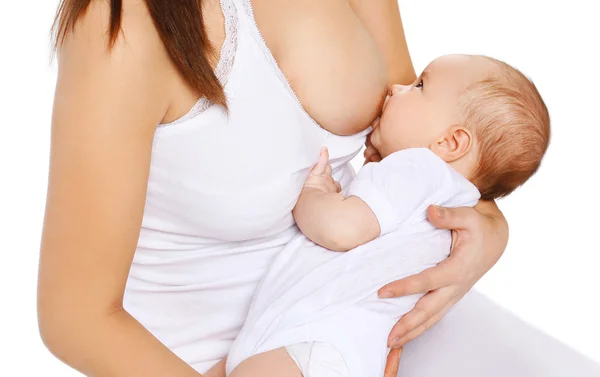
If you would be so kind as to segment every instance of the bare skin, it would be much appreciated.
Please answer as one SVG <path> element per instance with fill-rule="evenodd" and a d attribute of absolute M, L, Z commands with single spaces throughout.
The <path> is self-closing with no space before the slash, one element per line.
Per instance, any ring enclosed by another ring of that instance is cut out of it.
<path fill-rule="evenodd" d="M 122 307 L 125 286 L 141 227 L 154 133 L 158 124 L 170 122 L 185 114 L 201 94 L 189 87 L 173 66 L 142 0 L 123 0 L 123 33 L 110 53 L 105 49 L 110 7 L 106 1 L 94 1 L 58 55 L 59 68 L 52 122 L 52 140 L 47 201 L 41 247 L 38 306 L 40 331 L 45 344 L 60 359 L 90 377 L 153 376 L 195 377 L 202 376 L 165 347 Z M 265 39 L 309 114 L 325 128 L 334 133 L 351 134 L 368 126 L 379 113 L 388 83 L 411 83 L 415 76 L 404 38 L 397 2 L 393 0 L 309 0 L 297 1 L 253 0 L 257 21 Z M 224 39 L 223 18 L 218 0 L 205 1 L 205 16 L 210 39 L 218 52 Z M 500 212 L 493 208 L 490 212 L 497 217 Z M 212 61 L 214 67 L 219 59 L 216 55 Z"/>
<path fill-rule="evenodd" d="M 291 1 L 255 0 L 252 3 L 257 23 L 266 42 L 307 112 L 326 129 L 337 134 L 352 134 L 363 130 L 378 116 L 389 84 L 398 82 L 411 83 L 416 76 L 408 53 L 396 1 L 380 1 L 375 4 L 362 0 L 315 0 Z M 173 96 L 178 105 L 170 108 L 162 122 L 169 122 L 185 114 L 198 98 L 199 93 L 193 93 L 181 79 L 174 88 Z M 205 17 L 210 38 L 218 51 L 224 40 L 223 17 L 217 2 L 210 0 L 205 7 Z"/>

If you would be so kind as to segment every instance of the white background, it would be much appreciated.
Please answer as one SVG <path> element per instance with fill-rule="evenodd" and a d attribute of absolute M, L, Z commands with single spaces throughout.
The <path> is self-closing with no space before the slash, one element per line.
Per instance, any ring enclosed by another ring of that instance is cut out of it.
<path fill-rule="evenodd" d="M 433 58 L 445 53 L 480 53 L 503 59 L 532 77 L 546 101 L 552 116 L 553 137 L 550 149 L 539 173 L 523 188 L 499 203 L 511 226 L 510 244 L 501 261 L 478 285 L 479 290 L 521 317 L 600 363 L 600 219 L 600 171 L 599 70 L 600 22 L 597 1 L 583 0 L 564 2 L 530 1 L 400 0 L 405 28 L 415 67 L 419 72 Z M 49 64 L 50 51 L 48 34 L 57 2 L 45 0 L 15 1 L 2 0 L 0 20 L 0 131 L 0 339 L 0 376 L 73 376 L 78 375 L 49 355 L 39 339 L 36 320 L 35 294 L 39 246 L 46 190 L 51 112 L 57 64 Z"/>

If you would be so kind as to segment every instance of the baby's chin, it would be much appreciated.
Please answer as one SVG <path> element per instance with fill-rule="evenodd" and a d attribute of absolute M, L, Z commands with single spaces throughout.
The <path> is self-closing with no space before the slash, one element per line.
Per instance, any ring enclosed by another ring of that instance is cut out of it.
<path fill-rule="evenodd" d="M 373 146 L 379 153 L 382 158 L 384 158 L 395 151 L 390 151 L 390 146 L 382 140 L 381 139 L 377 133 L 376 135 L 374 131 L 372 135 L 371 133 L 371 142 Z"/>
<path fill-rule="evenodd" d="M 379 153 L 383 158 L 387 156 L 404 148 L 400 145 L 398 143 L 390 142 L 390 139 L 386 140 L 382 137 L 380 132 L 376 128 L 371 134 L 371 142 L 373 146 Z"/>
<path fill-rule="evenodd" d="M 379 129 L 378 127 L 375 127 L 371 133 L 370 136 L 370 140 L 373 146 L 378 150 L 380 149 L 381 145 L 381 138 L 380 134 Z"/>

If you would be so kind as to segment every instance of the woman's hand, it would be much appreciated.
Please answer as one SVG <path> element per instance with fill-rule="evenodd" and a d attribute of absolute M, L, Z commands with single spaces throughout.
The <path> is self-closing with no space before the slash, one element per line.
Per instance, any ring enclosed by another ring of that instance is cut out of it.
<path fill-rule="evenodd" d="M 504 251 L 508 240 L 508 224 L 494 202 L 479 202 L 475 208 L 465 207 L 454 209 L 430 206 L 427 211 L 428 220 L 437 227 L 452 230 L 452 244 L 450 256 L 435 267 L 426 270 L 420 273 L 386 285 L 379 290 L 379 298 L 404 296 L 420 293 L 426 293 L 411 311 L 402 317 L 392 330 L 388 338 L 388 346 L 393 348 L 388 357 L 388 364 L 386 368 L 386 376 L 396 376 L 401 346 L 420 335 L 439 321 L 453 305 L 457 303 L 488 270 L 497 262 Z"/>

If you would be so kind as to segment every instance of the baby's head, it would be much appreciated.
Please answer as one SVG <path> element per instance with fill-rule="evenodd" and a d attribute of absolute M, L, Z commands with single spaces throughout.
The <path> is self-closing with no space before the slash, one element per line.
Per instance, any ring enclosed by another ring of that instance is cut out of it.
<path fill-rule="evenodd" d="M 546 106 L 533 83 L 519 71 L 503 62 L 485 56 L 450 55 L 435 59 L 411 86 L 396 85 L 392 86 L 379 123 L 374 125 L 371 141 L 383 157 L 403 149 L 418 147 L 427 147 L 450 164 L 479 188 L 483 199 L 494 199 L 508 195 L 536 172 L 549 144 L 550 133 L 549 116 Z"/>

